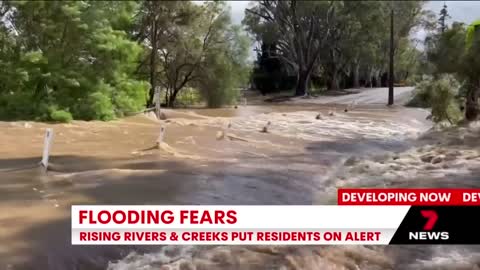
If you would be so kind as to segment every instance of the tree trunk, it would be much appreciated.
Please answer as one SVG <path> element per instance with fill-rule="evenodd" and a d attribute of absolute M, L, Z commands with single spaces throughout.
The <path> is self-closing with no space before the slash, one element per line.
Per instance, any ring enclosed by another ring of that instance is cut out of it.
<path fill-rule="evenodd" d="M 393 105 L 394 103 L 394 11 L 392 7 L 391 11 L 390 20 L 390 52 L 388 80 L 388 85 L 389 89 L 388 96 L 388 100 L 387 104 L 389 105 Z"/>
<path fill-rule="evenodd" d="M 152 50 L 150 56 L 150 83 L 151 87 L 149 93 L 149 98 L 147 103 L 147 107 L 151 107 L 153 105 L 156 86 L 156 65 L 157 43 L 157 30 L 156 19 L 154 19 L 152 23 L 151 38 L 152 46 Z"/>
<path fill-rule="evenodd" d="M 176 98 L 179 91 L 180 90 L 172 90 L 170 93 L 170 95 L 168 95 L 167 104 L 168 107 L 172 108 L 174 107 Z"/>
<path fill-rule="evenodd" d="M 338 76 L 338 72 L 337 68 L 334 68 L 331 77 L 330 86 L 330 90 L 338 90 L 340 89 L 339 85 Z"/>
<path fill-rule="evenodd" d="M 367 75 L 365 85 L 365 87 L 370 87 L 371 89 L 373 85 L 373 81 L 372 79 L 373 77 L 372 72 L 372 68 L 369 67 L 367 70 Z"/>
<path fill-rule="evenodd" d="M 165 106 L 168 107 L 169 107 L 170 93 L 171 93 L 170 88 L 166 88 L 168 89 L 165 89 Z"/>
<path fill-rule="evenodd" d="M 357 65 L 356 63 L 353 69 L 353 87 L 355 88 L 359 88 L 360 86 L 360 81 L 359 70 L 359 66 L 360 66 L 358 62 Z"/>
<path fill-rule="evenodd" d="M 373 87 L 382 87 L 382 78 L 381 73 L 382 72 L 379 71 L 375 72 L 374 77 L 375 75 L 375 86 Z"/>
<path fill-rule="evenodd" d="M 307 94 L 308 92 L 308 87 L 310 80 L 310 71 L 304 70 L 300 70 L 298 75 L 298 79 L 295 94 L 295 96 L 303 96 Z"/>
<path fill-rule="evenodd" d="M 371 88 L 378 87 L 379 82 L 377 74 L 378 74 L 377 71 L 376 71 L 372 69 L 370 73 L 369 73 L 371 85 L 370 86 Z"/>
<path fill-rule="evenodd" d="M 480 79 L 477 85 L 473 85 L 471 89 L 469 89 L 467 96 L 465 107 L 465 118 L 469 121 L 474 121 L 478 119 L 478 116 L 480 112 L 479 103 L 478 105 L 478 100 L 480 93 Z"/>

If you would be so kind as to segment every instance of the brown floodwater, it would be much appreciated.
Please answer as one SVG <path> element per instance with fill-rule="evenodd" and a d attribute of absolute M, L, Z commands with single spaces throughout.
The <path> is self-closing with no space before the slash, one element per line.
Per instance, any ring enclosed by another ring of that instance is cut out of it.
<path fill-rule="evenodd" d="M 390 151 L 402 151 L 414 145 L 416 136 L 430 127 L 423 110 L 363 105 L 344 113 L 344 105 L 273 105 L 268 106 L 241 106 L 237 108 L 185 110 L 165 110 L 168 120 L 159 122 L 148 115 L 140 115 L 112 122 L 89 122 L 75 121 L 70 124 L 50 124 L 30 122 L 0 122 L 0 269 L 226 269 L 412 269 L 419 259 L 430 261 L 436 256 L 437 249 L 411 249 L 372 247 L 206 247 L 194 246 L 180 247 L 70 246 L 70 205 L 75 204 L 231 204 L 235 205 L 256 204 L 333 204 L 332 195 L 325 192 L 336 172 L 342 169 L 343 160 L 351 156 L 366 157 Z M 47 127 L 54 129 L 50 172 L 45 174 L 37 165 L 40 160 L 44 133 Z M 155 147 L 161 125 L 166 129 L 163 143 Z M 268 122 L 267 132 L 261 132 Z"/>

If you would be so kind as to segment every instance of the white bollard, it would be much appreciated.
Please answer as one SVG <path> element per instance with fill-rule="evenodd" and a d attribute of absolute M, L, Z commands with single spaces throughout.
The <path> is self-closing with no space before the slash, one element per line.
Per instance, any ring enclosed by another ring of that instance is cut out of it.
<path fill-rule="evenodd" d="M 46 130 L 44 142 L 43 153 L 41 163 L 45 169 L 46 170 L 48 169 L 48 165 L 50 150 L 53 138 L 53 129 L 49 128 L 46 129 Z"/>

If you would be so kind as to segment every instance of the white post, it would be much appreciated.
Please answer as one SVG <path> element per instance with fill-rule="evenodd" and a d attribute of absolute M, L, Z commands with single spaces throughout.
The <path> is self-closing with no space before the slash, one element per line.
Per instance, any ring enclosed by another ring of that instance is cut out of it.
<path fill-rule="evenodd" d="M 45 169 L 45 171 L 48 167 L 49 156 L 51 144 L 52 144 L 53 136 L 53 129 L 49 128 L 46 129 L 46 130 L 44 142 L 43 153 L 41 163 Z"/>

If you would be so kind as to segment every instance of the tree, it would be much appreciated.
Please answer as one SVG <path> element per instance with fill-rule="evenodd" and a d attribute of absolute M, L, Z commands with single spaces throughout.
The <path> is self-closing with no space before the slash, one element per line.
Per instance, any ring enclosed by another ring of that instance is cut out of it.
<path fill-rule="evenodd" d="M 1 61 L 9 60 L 13 65 L 11 71 L 17 79 L 7 88 L 0 89 L 1 116 L 5 118 L 36 118 L 42 120 L 49 120 L 56 110 L 60 110 L 70 114 L 79 119 L 99 119 L 106 120 L 143 108 L 146 100 L 145 90 L 148 84 L 132 79 L 137 60 L 142 51 L 141 47 L 129 39 L 123 26 L 131 24 L 136 2 L 99 2 L 19 1 L 10 3 L 10 11 L 3 22 L 3 27 L 8 29 L 7 38 L 14 41 L 11 50 Z"/>
<path fill-rule="evenodd" d="M 480 93 L 480 20 L 477 20 L 468 27 L 466 33 L 466 50 L 462 65 L 461 74 L 465 79 L 466 81 L 467 92 L 466 97 L 465 116 L 467 120 L 472 121 L 477 120 L 480 113 L 479 99 Z"/>
<path fill-rule="evenodd" d="M 153 98 L 158 85 L 159 53 L 161 48 L 167 44 L 174 42 L 175 34 L 175 29 L 179 27 L 189 27 L 192 19 L 195 15 L 192 4 L 189 2 L 167 1 L 142 1 L 136 16 L 136 26 L 133 35 L 136 40 L 144 44 L 147 53 L 142 63 L 140 64 L 139 69 L 145 68 L 146 61 L 148 64 L 148 79 L 150 83 L 150 88 L 147 106 L 151 106 L 154 102 Z"/>
<path fill-rule="evenodd" d="M 263 1 L 254 3 L 251 8 L 247 9 L 244 23 L 247 27 L 248 31 L 254 35 L 258 41 L 275 44 L 278 49 L 278 57 L 286 64 L 290 65 L 297 73 L 297 82 L 296 95 L 303 95 L 310 79 L 314 75 L 321 76 L 327 83 L 328 89 L 337 89 L 349 85 L 359 88 L 361 79 L 368 85 L 380 86 L 381 76 L 387 72 L 389 41 L 389 28 L 384 26 L 389 23 L 391 7 L 390 3 L 383 1 L 332 1 L 328 2 L 292 1 Z M 425 24 L 424 18 L 427 14 L 422 9 L 423 2 L 415 1 L 396 1 L 393 6 L 396 16 L 403 18 L 395 23 L 393 50 L 396 58 L 400 57 L 396 51 L 400 43 L 409 39 L 411 30 L 418 26 Z"/>
<path fill-rule="evenodd" d="M 403 39 L 399 44 L 395 54 L 395 77 L 400 81 L 404 82 L 409 79 L 412 74 L 418 74 L 423 71 L 419 68 L 422 57 L 422 51 L 417 48 L 419 41 L 411 41 L 407 39 Z"/>
<path fill-rule="evenodd" d="M 451 17 L 449 16 L 446 3 L 444 3 L 443 7 L 440 12 L 440 16 L 438 21 L 440 25 L 441 34 L 442 33 L 444 33 L 447 27 L 446 21 L 448 17 L 449 18 Z"/>
<path fill-rule="evenodd" d="M 142 11 L 140 15 L 138 36 L 148 48 L 149 52 L 147 57 L 150 61 L 149 72 L 150 81 L 153 81 L 152 85 L 159 85 L 165 90 L 165 104 L 170 107 L 174 107 L 177 94 L 190 84 L 194 84 L 200 78 L 199 71 L 215 61 L 209 63 L 208 58 L 229 47 L 223 46 L 226 42 L 226 36 L 229 30 L 230 20 L 226 4 L 220 1 L 206 2 L 201 5 L 197 5 L 189 1 L 157 2 L 154 4 L 144 3 Z M 154 88 L 150 92 L 150 103 L 153 98 Z M 145 63 L 140 69 L 145 68 Z"/>
<path fill-rule="evenodd" d="M 216 51 L 210 51 L 206 58 L 203 68 L 197 70 L 197 77 L 199 78 L 193 86 L 199 89 L 200 93 L 207 103 L 207 107 L 219 107 L 225 104 L 230 104 L 234 102 L 238 96 L 238 88 L 244 86 L 248 82 L 250 69 L 250 65 L 247 59 L 250 46 L 250 42 L 248 38 L 241 30 L 238 26 L 231 26 L 225 36 L 225 43 L 221 44 Z"/>
<path fill-rule="evenodd" d="M 253 34 L 258 41 L 268 41 L 277 43 L 279 51 L 278 55 L 284 62 L 289 64 L 297 73 L 297 83 L 295 95 L 306 95 L 312 72 L 319 59 L 321 52 L 330 36 L 330 30 L 334 20 L 333 16 L 336 3 L 333 1 L 326 2 L 318 1 L 294 1 L 259 1 L 251 8 L 246 9 L 246 17 L 243 22 L 247 27 L 249 32 Z"/>
<path fill-rule="evenodd" d="M 458 72 L 461 68 L 461 63 L 460 59 L 466 45 L 466 31 L 464 23 L 453 23 L 451 28 L 448 29 L 443 33 L 438 34 L 436 33 L 428 37 L 426 41 L 426 46 L 427 58 L 434 66 L 434 74 L 450 73 L 452 74 Z"/>
<path fill-rule="evenodd" d="M 470 121 L 477 120 L 480 112 L 478 101 L 480 93 L 480 57 L 480 21 L 476 21 L 467 27 L 461 23 L 453 23 L 451 28 L 447 29 L 443 33 L 435 34 L 429 38 L 427 45 L 427 52 L 428 60 L 434 65 L 434 75 L 439 76 L 444 73 L 453 74 L 464 83 L 465 113 L 465 118 Z"/>

